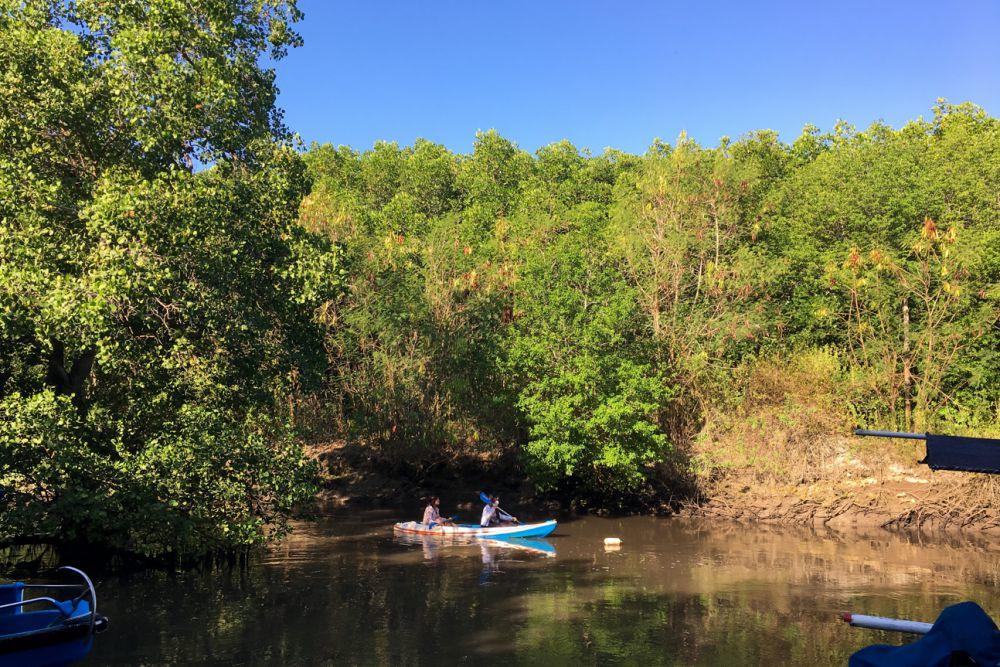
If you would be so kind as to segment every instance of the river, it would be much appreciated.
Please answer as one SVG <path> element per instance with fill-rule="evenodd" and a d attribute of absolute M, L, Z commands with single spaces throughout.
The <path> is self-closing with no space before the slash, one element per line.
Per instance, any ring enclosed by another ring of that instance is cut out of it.
<path fill-rule="evenodd" d="M 672 665 L 844 665 L 851 652 L 876 641 L 900 642 L 904 637 L 847 627 L 835 617 L 840 610 L 932 621 L 944 606 L 970 598 L 997 617 L 1000 606 L 1000 551 L 995 543 L 973 537 L 899 535 L 877 530 L 854 533 L 644 517 L 567 519 L 537 550 L 492 544 L 451 544 L 394 538 L 391 527 L 400 512 L 370 511 L 352 517 L 334 514 L 297 526 L 293 535 L 245 567 L 177 572 L 148 571 L 105 577 L 99 590 L 101 611 L 111 618 L 111 629 L 97 639 L 90 663 L 114 665 L 210 664 L 229 665 L 394 665 L 511 664 L 568 665 L 615 664 Z M 610 535 L 624 540 L 619 550 L 607 550 L 602 540 Z"/>

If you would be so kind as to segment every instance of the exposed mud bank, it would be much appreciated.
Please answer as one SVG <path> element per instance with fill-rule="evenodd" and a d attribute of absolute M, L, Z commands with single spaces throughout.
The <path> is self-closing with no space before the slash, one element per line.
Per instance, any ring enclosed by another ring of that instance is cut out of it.
<path fill-rule="evenodd" d="M 1000 479 L 989 475 L 931 470 L 922 465 L 901 463 L 899 452 L 875 452 L 861 448 L 850 438 L 832 438 L 831 448 L 838 451 L 823 464 L 811 467 L 806 473 L 783 480 L 780 476 L 763 474 L 752 466 L 720 474 L 704 483 L 702 502 L 685 504 L 683 514 L 748 521 L 843 527 L 879 527 L 889 529 L 937 529 L 1000 533 Z"/>
<path fill-rule="evenodd" d="M 875 526 L 888 529 L 905 529 L 960 530 L 1000 534 L 1000 515 L 995 508 L 970 506 L 959 498 L 960 489 L 918 489 L 894 491 L 897 487 L 878 489 L 882 495 L 860 497 L 834 487 L 819 490 L 815 486 L 804 493 L 789 495 L 774 493 L 764 494 L 728 488 L 702 503 L 687 505 L 682 511 L 682 515 L 720 518 L 744 522 L 758 522 L 784 524 L 820 525 L 835 528 Z"/>

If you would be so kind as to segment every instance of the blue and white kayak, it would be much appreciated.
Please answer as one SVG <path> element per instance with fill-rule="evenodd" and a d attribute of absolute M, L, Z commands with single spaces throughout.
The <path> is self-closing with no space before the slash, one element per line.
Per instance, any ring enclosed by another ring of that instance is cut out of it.
<path fill-rule="evenodd" d="M 411 521 L 394 524 L 394 530 L 401 533 L 412 534 L 442 536 L 462 536 L 480 538 L 504 538 L 544 537 L 552 533 L 557 525 L 556 519 L 542 522 L 511 525 L 484 527 L 474 524 L 457 524 L 453 526 L 439 525 L 429 526 L 420 522 Z"/>

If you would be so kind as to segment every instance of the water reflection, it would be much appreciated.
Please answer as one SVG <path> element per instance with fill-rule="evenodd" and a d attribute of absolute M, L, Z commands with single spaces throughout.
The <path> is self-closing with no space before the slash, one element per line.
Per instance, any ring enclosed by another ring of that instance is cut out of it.
<path fill-rule="evenodd" d="M 983 540 L 892 535 L 884 532 L 845 534 L 640 518 L 575 520 L 561 525 L 557 534 L 534 545 L 495 540 L 455 543 L 425 536 L 392 537 L 392 513 L 374 513 L 349 519 L 333 517 L 305 526 L 249 569 L 210 572 L 146 573 L 108 579 L 101 590 L 102 604 L 115 625 L 95 650 L 94 664 L 180 664 L 209 661 L 218 664 L 555 664 L 620 662 L 658 664 L 844 664 L 850 652 L 875 641 L 899 642 L 899 637 L 848 628 L 833 619 L 840 609 L 932 621 L 941 608 L 961 599 L 974 599 L 995 616 L 1000 609 L 1000 561 L 994 543 Z M 608 552 L 602 544 L 605 536 L 622 537 L 622 548 Z"/>
<path fill-rule="evenodd" d="M 485 539 L 468 536 L 444 535 L 439 536 L 403 533 L 395 533 L 393 539 L 396 544 L 420 547 L 424 561 L 437 561 L 443 553 L 450 556 L 469 557 L 473 551 L 479 554 L 483 565 L 478 581 L 478 585 L 488 585 L 493 574 L 501 571 L 501 564 L 504 559 L 524 554 L 545 557 L 556 557 L 556 547 L 546 539 L 532 538 Z"/>
<path fill-rule="evenodd" d="M 441 556 L 443 550 L 450 555 L 467 555 L 471 551 L 477 551 L 482 555 L 484 564 L 495 559 L 502 552 L 518 552 L 534 554 L 549 557 L 556 557 L 556 548 L 549 540 L 542 538 L 479 538 L 471 536 L 451 535 L 429 535 L 406 533 L 395 533 L 392 540 L 397 544 L 417 546 L 421 548 L 425 560 L 435 560 Z"/>
<path fill-rule="evenodd" d="M 483 542 L 492 547 L 500 549 L 517 550 L 547 557 L 555 557 L 557 554 L 555 547 L 548 539 L 542 538 L 509 538 L 505 539 L 484 539 Z"/>

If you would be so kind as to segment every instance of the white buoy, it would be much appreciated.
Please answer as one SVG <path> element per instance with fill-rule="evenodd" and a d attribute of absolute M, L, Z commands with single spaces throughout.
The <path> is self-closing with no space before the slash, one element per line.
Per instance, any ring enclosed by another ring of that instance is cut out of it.
<path fill-rule="evenodd" d="M 622 539 L 615 537 L 606 537 L 604 540 L 604 544 L 607 546 L 620 546 L 622 543 Z"/>

